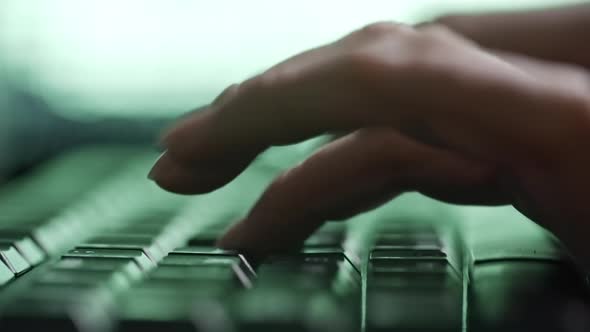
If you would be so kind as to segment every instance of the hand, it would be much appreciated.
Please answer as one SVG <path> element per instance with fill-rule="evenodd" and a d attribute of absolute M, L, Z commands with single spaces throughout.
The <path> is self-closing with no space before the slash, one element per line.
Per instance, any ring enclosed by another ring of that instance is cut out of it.
<path fill-rule="evenodd" d="M 588 79 L 584 72 L 565 65 L 543 62 L 516 55 L 498 54 L 481 48 L 442 27 L 433 25 L 416 28 L 388 23 L 376 23 L 359 30 L 331 44 L 299 54 L 240 84 L 229 87 L 204 111 L 190 115 L 171 129 L 164 139 L 167 151 L 149 175 L 163 188 L 180 193 L 193 194 L 211 191 L 231 181 L 260 153 L 270 146 L 294 143 L 324 133 L 345 131 L 349 134 L 327 145 L 307 160 L 277 178 L 245 218 L 232 227 L 219 243 L 222 247 L 264 254 L 297 246 L 326 220 L 341 219 L 377 206 L 406 191 L 417 191 L 446 202 L 473 204 L 513 204 L 525 214 L 560 237 L 574 253 L 581 255 L 588 247 L 587 238 L 590 233 L 590 206 L 584 201 L 590 190 L 590 156 L 586 153 L 590 140 L 590 109 Z"/>

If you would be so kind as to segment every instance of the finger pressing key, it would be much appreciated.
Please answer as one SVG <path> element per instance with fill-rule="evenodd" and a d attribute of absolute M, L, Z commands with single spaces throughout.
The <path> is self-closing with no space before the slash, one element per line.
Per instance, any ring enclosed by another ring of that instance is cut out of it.
<path fill-rule="evenodd" d="M 445 150 L 433 148 L 412 140 L 387 127 L 361 130 L 331 143 L 300 165 L 292 169 L 275 180 L 262 196 L 246 218 L 235 225 L 219 240 L 218 245 L 227 249 L 236 249 L 259 256 L 274 252 L 296 248 L 326 220 L 344 219 L 377 206 L 405 191 L 454 187 L 458 192 L 464 188 L 470 189 L 489 184 L 489 177 L 494 174 L 491 167 L 475 161 L 465 159 Z"/>

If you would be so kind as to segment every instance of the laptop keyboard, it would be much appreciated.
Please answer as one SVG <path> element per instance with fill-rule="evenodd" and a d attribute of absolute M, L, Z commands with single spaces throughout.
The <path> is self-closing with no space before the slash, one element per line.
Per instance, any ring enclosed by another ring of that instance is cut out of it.
<path fill-rule="evenodd" d="M 2 331 L 33 330 L 97 332 L 140 331 L 474 331 L 521 330 L 590 331 L 590 309 L 582 283 L 550 236 L 525 221 L 511 232 L 482 238 L 482 231 L 470 231 L 478 221 L 452 222 L 453 216 L 440 212 L 436 203 L 417 200 L 404 204 L 418 213 L 392 213 L 386 208 L 342 222 L 329 222 L 307 240 L 299 252 L 272 256 L 262 261 L 254 261 L 241 253 L 216 249 L 214 244 L 219 235 L 253 203 L 265 186 L 281 169 L 263 159 L 233 183 L 209 195 L 193 197 L 170 195 L 143 178 L 155 156 L 150 152 L 114 147 L 97 147 L 70 153 L 41 167 L 32 174 L 4 186 L 0 192 L 0 327 Z M 505 220 L 495 222 L 501 228 L 511 224 Z"/>

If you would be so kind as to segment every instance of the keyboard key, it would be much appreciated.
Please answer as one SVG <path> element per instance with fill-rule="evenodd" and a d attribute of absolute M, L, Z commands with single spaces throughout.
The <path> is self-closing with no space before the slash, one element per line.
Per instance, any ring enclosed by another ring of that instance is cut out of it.
<path fill-rule="evenodd" d="M 122 258 L 63 258 L 51 267 L 55 269 L 81 271 L 119 271 L 123 273 L 131 280 L 136 280 L 140 278 L 142 274 L 142 271 L 134 259 Z"/>
<path fill-rule="evenodd" d="M 111 235 L 107 236 L 101 236 L 93 238 L 80 245 L 76 248 L 88 248 L 111 249 L 131 249 L 142 250 L 151 260 L 156 261 L 160 260 L 164 255 L 162 248 L 157 244 L 153 236 L 123 235 Z"/>
<path fill-rule="evenodd" d="M 27 261 L 31 265 L 37 265 L 41 263 L 44 259 L 45 255 L 41 248 L 29 237 L 23 237 L 19 238 L 0 238 L 0 246 L 7 245 L 14 246 L 17 250 Z"/>
<path fill-rule="evenodd" d="M 0 287 L 4 285 L 14 278 L 14 274 L 12 271 L 4 262 L 0 261 Z"/>
<path fill-rule="evenodd" d="M 31 224 L 26 224 L 24 225 L 17 225 L 2 229 L 0 229 L 0 238 L 7 238 L 5 237 L 16 238 L 29 237 L 34 240 L 45 253 L 50 254 L 56 253 L 60 250 L 63 243 L 70 240 L 74 234 L 68 232 L 68 230 L 58 224 L 45 224 L 41 225 Z"/>
<path fill-rule="evenodd" d="M 441 247 L 440 240 L 437 234 L 433 233 L 422 233 L 400 232 L 394 233 L 384 233 L 378 234 L 375 240 L 374 248 L 400 247 L 411 248 L 429 247 L 433 249 L 440 249 Z"/>
<path fill-rule="evenodd" d="M 235 266 L 244 274 L 249 278 L 254 278 L 256 274 L 251 266 L 243 255 L 232 252 L 200 253 L 197 249 L 189 253 L 185 248 L 184 251 L 176 250 L 168 255 L 160 263 L 160 265 L 187 265 L 191 266 L 210 265 L 230 265 Z"/>
<path fill-rule="evenodd" d="M 213 255 L 203 254 L 171 253 L 161 261 L 158 268 L 150 274 L 150 279 L 187 279 L 204 281 L 225 282 L 233 281 L 238 282 L 244 287 L 248 288 L 252 287 L 252 280 L 255 275 L 248 264 L 246 264 L 242 256 L 235 254 L 231 255 L 229 254 Z"/>
<path fill-rule="evenodd" d="M 304 291 L 314 291 L 321 290 L 336 291 L 339 293 L 354 296 L 360 296 L 360 274 L 353 265 L 346 257 L 342 251 L 306 251 L 297 254 L 274 256 L 267 259 L 257 268 L 258 277 L 257 281 L 257 285 L 264 287 L 270 287 L 274 288 L 287 287 Z"/>
<path fill-rule="evenodd" d="M 8 240 L 12 241 L 16 239 L 26 238 L 30 238 L 36 243 L 38 243 L 33 235 L 34 231 L 38 226 L 34 225 L 32 226 L 19 224 L 15 226 L 9 226 L 0 228 L 0 237 L 5 243 Z M 39 245 L 39 246 L 44 252 L 48 252 L 43 247 Z"/>
<path fill-rule="evenodd" d="M 109 259 L 114 258 L 126 258 L 133 259 L 138 265 L 142 270 L 146 270 L 151 269 L 156 264 L 148 258 L 143 251 L 139 250 L 123 249 L 87 249 L 81 248 L 79 249 L 75 249 L 68 252 L 62 257 L 81 258 L 98 258 L 96 259 L 107 258 Z"/>
<path fill-rule="evenodd" d="M 233 314 L 239 331 L 307 331 L 311 332 L 330 331 L 360 331 L 360 308 L 351 301 L 346 301 L 327 290 L 320 290 L 310 293 L 284 287 L 280 288 L 258 287 L 250 291 L 240 293 L 231 301 Z"/>
<path fill-rule="evenodd" d="M 27 271 L 31 266 L 24 258 L 16 249 L 16 248 L 10 245 L 4 244 L 0 244 L 0 257 L 4 262 L 10 269 L 14 274 L 19 275 Z"/>
<path fill-rule="evenodd" d="M 305 312 L 306 299 L 308 299 L 309 295 L 285 288 L 261 288 L 257 287 L 251 291 L 237 294 L 236 298 L 232 299 L 232 311 L 241 331 L 306 331 L 303 319 Z"/>
<path fill-rule="evenodd" d="M 432 243 L 441 243 L 440 246 L 426 243 L 401 245 L 397 243 L 379 246 L 370 252 L 367 268 L 366 291 L 366 320 L 367 332 L 382 331 L 412 330 L 421 331 L 460 331 L 462 326 L 462 316 L 464 284 L 462 267 L 453 265 L 443 248 L 447 247 L 438 239 Z"/>
<path fill-rule="evenodd" d="M 352 332 L 361 331 L 361 314 L 360 299 L 348 299 L 343 301 L 342 298 L 333 295 L 326 292 L 321 292 L 316 294 L 309 300 L 305 310 L 304 319 L 306 323 L 308 331 L 318 332 L 329 331 L 333 331 Z"/>
<path fill-rule="evenodd" d="M 118 310 L 118 322 L 116 331 L 121 332 L 167 331 L 190 332 L 220 332 L 235 331 L 232 320 L 225 308 L 225 306 L 215 299 L 201 298 L 192 298 L 187 302 L 173 298 L 164 298 L 157 301 L 146 301 L 140 296 L 139 301 L 129 298 Z"/>
<path fill-rule="evenodd" d="M 173 252 L 164 258 L 159 264 L 161 266 L 165 265 L 180 266 L 230 266 L 236 264 L 240 264 L 242 261 L 239 254 L 232 255 L 199 254 L 193 254 Z"/>
<path fill-rule="evenodd" d="M 124 273 L 115 271 L 98 271 L 68 270 L 58 269 L 56 270 L 51 270 L 46 272 L 38 279 L 35 282 L 39 284 L 53 285 L 60 284 L 67 286 L 76 286 L 76 285 L 93 287 L 91 286 L 99 287 L 103 286 L 107 287 L 114 292 L 128 288 L 130 282 Z"/>
<path fill-rule="evenodd" d="M 216 254 L 195 252 L 196 250 L 185 248 L 183 253 L 172 253 L 165 257 L 158 265 L 142 282 L 138 284 L 123 298 L 118 310 L 119 320 L 118 331 L 149 331 L 155 329 L 181 331 L 232 331 L 233 326 L 219 301 L 223 300 L 229 295 L 238 290 L 252 287 L 252 274 L 244 263 L 241 256 L 234 253 L 220 251 Z"/>

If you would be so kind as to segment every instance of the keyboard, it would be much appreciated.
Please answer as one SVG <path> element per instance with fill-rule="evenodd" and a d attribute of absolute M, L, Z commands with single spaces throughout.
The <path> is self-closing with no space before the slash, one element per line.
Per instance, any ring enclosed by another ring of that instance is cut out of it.
<path fill-rule="evenodd" d="M 269 182 L 286 166 L 285 153 L 268 152 L 232 183 L 211 194 L 189 197 L 166 193 L 144 178 L 157 155 L 145 149 L 114 146 L 95 146 L 69 152 L 0 187 L 0 331 L 78 331 L 89 332 L 144 331 L 285 331 L 590 331 L 590 307 L 586 285 L 561 248 L 560 244 L 549 234 L 509 208 L 453 207 L 410 193 L 376 210 L 345 221 L 329 221 L 307 240 L 300 251 L 274 255 L 257 262 L 241 253 L 214 248 L 215 239 L 234 221 L 244 214 Z"/>

